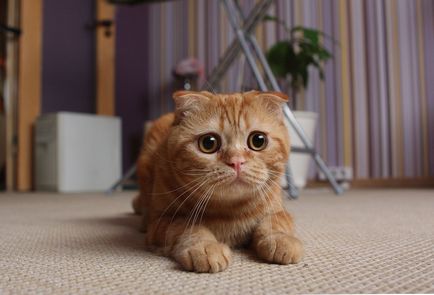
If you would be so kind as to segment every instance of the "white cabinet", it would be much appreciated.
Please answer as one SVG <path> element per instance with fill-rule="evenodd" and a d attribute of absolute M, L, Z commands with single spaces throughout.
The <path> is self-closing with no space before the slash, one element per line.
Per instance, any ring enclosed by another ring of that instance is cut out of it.
<path fill-rule="evenodd" d="M 121 120 L 117 117 L 61 112 L 53 114 L 44 115 L 37 119 L 35 126 L 34 175 L 36 190 L 67 192 L 80 192 L 103 191 L 110 187 L 121 175 Z"/>

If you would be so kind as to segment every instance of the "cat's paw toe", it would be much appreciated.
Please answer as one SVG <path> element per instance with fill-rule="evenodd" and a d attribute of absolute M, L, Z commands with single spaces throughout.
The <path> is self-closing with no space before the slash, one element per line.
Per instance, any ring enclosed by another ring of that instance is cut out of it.
<path fill-rule="evenodd" d="M 213 242 L 209 242 L 205 243 L 201 243 L 187 248 L 180 251 L 175 255 L 175 259 L 179 262 L 184 269 L 189 271 L 214 273 L 224 271 L 230 264 L 232 259 L 231 254 L 230 248 L 226 245 L 221 243 Z"/>
<path fill-rule="evenodd" d="M 304 253 L 303 248 L 301 241 L 294 237 L 284 234 L 275 234 L 264 238 L 259 241 L 256 246 L 256 250 L 259 257 L 271 263 L 283 264 L 298 263 L 301 259 Z"/>

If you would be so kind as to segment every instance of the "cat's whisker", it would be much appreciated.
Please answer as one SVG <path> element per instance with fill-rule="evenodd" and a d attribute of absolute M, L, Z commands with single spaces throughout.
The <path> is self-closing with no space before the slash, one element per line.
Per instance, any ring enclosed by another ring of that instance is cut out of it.
<path fill-rule="evenodd" d="M 248 174 L 247 172 L 244 176 L 245 179 L 249 181 L 254 185 L 260 185 L 263 181 L 263 179 L 261 178 L 256 177 L 258 176 Z"/>
<path fill-rule="evenodd" d="M 269 192 L 270 194 L 270 189 L 268 184 L 265 181 L 264 185 L 265 195 L 269 202 L 271 203 L 271 201 L 268 197 Z M 271 240 L 272 226 L 272 214 L 268 214 L 269 218 L 269 234 L 268 236 Z"/>
<path fill-rule="evenodd" d="M 212 169 L 208 169 L 204 168 L 202 169 L 196 168 L 194 169 L 189 169 L 184 171 L 188 172 L 192 172 L 197 171 L 201 172 L 204 171 L 208 171 L 208 172 L 212 171 Z"/>
<path fill-rule="evenodd" d="M 268 170 L 271 174 L 272 173 L 278 176 L 284 176 L 282 175 L 290 176 L 290 174 L 285 172 L 285 171 L 272 170 L 270 169 Z"/>
<path fill-rule="evenodd" d="M 174 218 L 179 210 L 183 205 L 191 196 L 197 190 L 207 182 L 207 178 L 211 175 L 207 174 L 206 174 L 201 177 L 196 179 L 195 179 L 182 187 L 184 187 L 188 186 L 192 183 L 197 182 L 192 186 L 194 187 L 189 188 L 184 192 L 180 195 L 178 196 L 168 205 L 160 216 L 157 223 L 157 229 L 162 218 L 169 209 L 171 207 L 183 196 L 190 191 L 193 190 L 184 200 L 178 207 L 173 215 L 169 224 L 169 225 L 173 223 Z M 166 246 L 167 238 L 166 236 L 165 243 L 165 248 Z M 202 180 L 206 180 L 204 181 L 202 183 Z"/>
<path fill-rule="evenodd" d="M 205 196 L 204 200 L 199 208 L 197 217 L 202 216 L 206 208 L 206 206 L 208 202 L 208 200 L 212 197 L 213 193 L 213 188 L 214 190 L 215 185 L 212 185 L 210 188 L 210 189 Z M 196 218 L 193 222 L 193 224 L 195 224 L 197 220 Z"/>
<path fill-rule="evenodd" d="M 267 170 L 267 171 L 269 175 L 275 179 L 268 177 L 268 179 L 276 183 L 278 183 L 274 180 L 283 177 L 284 175 L 289 176 L 289 174 L 284 173 L 280 171 Z M 262 172 L 262 171 L 251 168 L 250 170 L 257 173 Z M 279 185 L 280 187 L 280 184 Z"/>
<path fill-rule="evenodd" d="M 179 210 L 188 199 L 198 190 L 206 183 L 207 183 L 208 179 L 205 179 L 205 180 L 199 183 L 192 188 L 190 189 L 194 190 L 190 192 L 188 196 L 184 199 L 178 207 L 174 214 L 172 216 L 171 223 Z M 181 196 L 177 197 L 178 200 L 182 195 L 186 194 L 184 192 Z"/>
<path fill-rule="evenodd" d="M 266 172 L 271 175 L 276 176 L 281 176 L 285 175 L 285 173 L 281 171 L 273 170 L 267 168 Z M 249 169 L 252 171 L 258 173 L 262 173 L 265 171 L 262 169 L 257 168 L 259 169 L 257 169 L 253 167 Z"/>
<path fill-rule="evenodd" d="M 180 198 L 191 190 L 194 189 L 204 182 L 201 181 L 206 177 L 204 176 L 205 177 L 196 180 L 194 181 L 198 181 L 190 188 L 189 188 L 180 195 L 175 198 L 172 201 L 165 209 L 160 215 L 158 220 L 156 224 L 156 228 L 157 230 L 159 225 L 161 221 L 161 220 L 166 213 Z"/>
<path fill-rule="evenodd" d="M 207 206 L 211 198 L 214 194 L 214 191 L 216 184 L 212 187 L 212 190 L 204 206 L 199 222 L 199 225 L 201 225 L 204 213 L 205 213 L 206 209 Z"/>
<path fill-rule="evenodd" d="M 209 194 L 211 196 L 213 186 L 211 186 L 201 197 L 200 199 L 196 204 L 191 214 L 187 223 L 186 229 L 183 231 L 185 232 L 189 226 L 189 225 L 191 221 L 190 232 L 190 236 L 192 233 L 192 231 L 197 219 L 199 215 L 202 210 L 203 205 L 205 204 Z"/>
<path fill-rule="evenodd" d="M 214 170 L 208 169 L 187 169 L 189 170 L 184 170 L 181 172 L 186 173 L 191 173 L 198 172 L 196 173 L 206 172 L 210 172 Z"/>
<path fill-rule="evenodd" d="M 156 151 L 151 155 L 156 156 L 161 160 L 165 161 L 165 162 L 173 164 L 177 164 L 177 162 L 173 161 L 171 161 L 161 155 Z M 171 168 L 181 173 L 188 172 L 191 170 L 181 170 L 176 167 L 172 165 Z M 207 169 L 201 170 L 197 169 L 198 172 L 202 172 L 208 170 L 208 172 L 212 170 Z M 195 171 L 190 171 L 193 172 Z"/>
<path fill-rule="evenodd" d="M 181 203 L 177 208 L 172 216 L 172 217 L 169 223 L 169 227 L 172 224 L 175 217 L 177 213 L 187 200 L 198 190 L 204 185 L 208 182 L 208 179 L 205 179 L 201 184 L 194 189 Z M 165 242 L 164 246 L 166 247 L 167 240 L 167 236 L 166 234 Z"/>
<path fill-rule="evenodd" d="M 184 185 L 173 190 L 162 193 L 148 193 L 146 194 L 154 196 L 157 195 L 165 195 L 169 194 L 173 192 L 175 192 L 190 185 L 195 182 L 199 181 L 202 178 L 196 178 L 186 184 L 184 184 Z"/>
<path fill-rule="evenodd" d="M 190 176 L 202 176 L 208 172 L 204 172 L 206 173 L 182 173 L 183 175 Z"/>
<path fill-rule="evenodd" d="M 184 175 L 195 176 L 200 176 L 209 173 L 215 173 L 215 171 L 211 169 L 190 169 L 192 170 L 188 170 L 180 171 L 180 173 Z"/>
<path fill-rule="evenodd" d="M 195 222 L 195 216 L 194 218 L 192 217 L 196 215 L 196 211 L 199 211 L 199 209 L 203 201 L 206 197 L 208 193 L 211 189 L 211 187 L 207 189 L 207 191 L 203 194 L 202 194 L 198 201 L 196 203 L 188 218 L 186 227 L 184 231 L 185 232 L 189 226 L 191 221 L 191 226 L 192 228 Z M 190 233 L 191 235 L 191 232 Z"/>
<path fill-rule="evenodd" d="M 270 205 L 271 204 L 271 200 L 268 198 L 267 193 L 264 186 L 260 186 L 258 191 L 261 197 L 267 205 L 267 201 Z M 270 225 L 269 229 L 269 233 L 273 232 L 272 231 L 271 218 L 271 212 L 268 212 L 269 220 L 269 225 Z M 267 236 L 271 236 L 270 234 Z"/>
<path fill-rule="evenodd" d="M 274 184 L 279 187 L 281 187 L 281 184 L 274 180 L 270 178 L 268 180 Z"/>

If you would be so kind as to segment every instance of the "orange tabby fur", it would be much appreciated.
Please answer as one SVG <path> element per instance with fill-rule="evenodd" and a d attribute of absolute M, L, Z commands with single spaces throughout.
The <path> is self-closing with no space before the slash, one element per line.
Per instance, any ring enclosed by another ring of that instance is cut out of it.
<path fill-rule="evenodd" d="M 138 176 L 140 184 L 140 195 L 132 202 L 136 213 L 142 214 L 147 233 L 146 240 L 149 247 L 161 250 L 165 255 L 173 257 L 185 270 L 200 272 L 217 272 L 226 269 L 231 263 L 231 247 L 244 246 L 250 244 L 260 258 L 268 262 L 281 264 L 296 263 L 301 259 L 303 252 L 301 242 L 293 236 L 293 221 L 282 205 L 282 193 L 279 182 L 289 155 L 289 140 L 281 109 L 288 97 L 280 93 L 263 93 L 255 91 L 231 94 L 212 94 L 208 92 L 191 92 L 181 91 L 174 94 L 176 113 L 167 114 L 156 120 L 147 134 L 138 163 Z M 197 143 L 199 136 L 212 131 L 221 137 L 221 148 L 216 152 L 208 155 L 200 151 Z M 247 138 L 252 131 L 262 131 L 268 136 L 268 144 L 263 151 L 255 151 L 247 147 Z M 230 164 L 233 159 L 244 159 L 237 174 Z"/>

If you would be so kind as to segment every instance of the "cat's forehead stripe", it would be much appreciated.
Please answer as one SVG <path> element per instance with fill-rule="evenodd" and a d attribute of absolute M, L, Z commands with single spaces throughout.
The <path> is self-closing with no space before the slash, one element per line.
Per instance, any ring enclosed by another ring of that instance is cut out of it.
<path fill-rule="evenodd" d="M 242 99 L 241 104 L 238 111 L 238 128 L 242 128 L 241 127 L 240 123 L 243 118 L 242 113 L 243 113 L 244 103 L 244 99 L 243 101 Z"/>
<path fill-rule="evenodd" d="M 229 123 L 227 127 L 233 130 L 241 131 L 241 129 L 247 129 L 250 127 L 250 123 L 248 119 L 248 115 L 245 109 L 247 106 L 243 97 L 238 95 L 236 96 L 235 95 L 231 96 L 221 97 L 220 106 L 222 110 L 220 114 L 219 126 L 221 130 L 224 130 L 226 126 L 226 122 Z"/>

